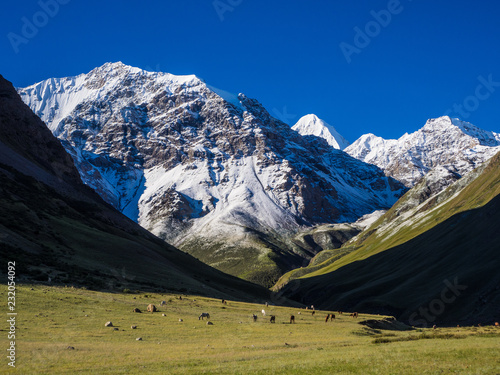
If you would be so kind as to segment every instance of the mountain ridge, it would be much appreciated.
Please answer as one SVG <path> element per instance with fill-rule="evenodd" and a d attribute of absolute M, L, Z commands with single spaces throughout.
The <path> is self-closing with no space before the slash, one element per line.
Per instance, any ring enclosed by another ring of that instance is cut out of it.
<path fill-rule="evenodd" d="M 455 167 L 458 174 L 462 176 L 469 172 L 495 155 L 500 149 L 500 134 L 483 130 L 472 124 L 460 120 L 445 116 L 434 119 L 429 119 L 422 128 L 411 134 L 406 133 L 398 139 L 384 139 L 371 134 L 365 134 L 346 148 L 345 152 L 358 159 L 379 166 L 388 175 L 402 182 L 408 187 L 414 186 L 423 176 L 436 167 L 449 165 Z"/>

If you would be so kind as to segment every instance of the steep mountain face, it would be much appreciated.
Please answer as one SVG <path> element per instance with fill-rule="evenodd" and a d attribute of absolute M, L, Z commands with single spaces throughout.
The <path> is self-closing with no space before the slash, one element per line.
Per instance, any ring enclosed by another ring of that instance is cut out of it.
<path fill-rule="evenodd" d="M 497 320 L 500 306 L 500 255 L 498 243 L 500 238 L 500 153 L 438 194 L 431 193 L 436 181 L 435 176 L 428 175 L 402 197 L 390 210 L 364 231 L 347 243 L 335 253 L 322 257 L 322 262 L 283 276 L 276 288 L 281 290 L 284 295 L 300 299 L 305 303 L 330 309 L 357 310 L 391 314 L 414 325 L 490 323 Z M 448 298 L 452 292 L 455 298 Z"/>
<path fill-rule="evenodd" d="M 104 202 L 93 190 L 83 184 L 71 158 L 45 125 L 22 101 L 11 84 L 0 75 L 0 249 L 0 258 L 5 264 L 9 261 L 16 261 L 17 282 L 49 282 L 57 285 L 66 284 L 109 290 L 135 289 L 191 293 L 223 298 L 231 298 L 249 301 L 265 301 L 271 297 L 266 289 L 223 273 L 212 268 L 160 240 Z"/>
<path fill-rule="evenodd" d="M 483 130 L 469 123 L 445 116 L 435 119 L 428 120 L 424 127 L 411 134 L 406 134 L 397 140 L 386 140 L 371 134 L 363 135 L 344 151 L 358 159 L 378 166 L 384 170 L 386 174 L 402 182 L 409 187 L 414 186 L 423 176 L 436 167 L 454 168 L 456 173 L 461 176 L 469 172 L 495 155 L 500 149 L 500 134 Z"/>
<path fill-rule="evenodd" d="M 73 158 L 84 182 L 95 189 L 105 200 L 150 231 L 213 266 L 236 275 L 268 285 L 282 273 L 314 255 L 294 244 L 289 237 L 300 228 L 314 224 L 354 221 L 361 216 L 378 209 L 390 207 L 406 189 L 392 178 L 387 178 L 379 168 L 363 163 L 332 147 L 317 137 L 303 137 L 283 123 L 271 117 L 258 102 L 241 94 L 237 97 L 207 85 L 195 76 L 175 76 L 170 74 L 148 72 L 119 63 L 108 63 L 86 74 L 62 79 L 50 79 L 20 90 L 21 97 L 47 124 Z"/>
<path fill-rule="evenodd" d="M 313 114 L 309 114 L 302 117 L 291 129 L 296 131 L 302 135 L 314 135 L 322 138 L 326 140 L 328 144 L 337 149 L 343 150 L 349 146 L 349 142 L 341 135 L 337 132 L 335 128 L 317 117 L 317 116 Z"/>

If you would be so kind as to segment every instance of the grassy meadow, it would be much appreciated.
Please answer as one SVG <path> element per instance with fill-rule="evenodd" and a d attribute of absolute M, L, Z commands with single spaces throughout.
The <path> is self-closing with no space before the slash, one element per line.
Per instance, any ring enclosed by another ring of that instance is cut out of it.
<path fill-rule="evenodd" d="M 403 331 L 374 329 L 358 324 L 362 320 L 384 318 L 362 314 L 356 319 L 336 313 L 336 321 L 325 323 L 326 311 L 317 311 L 313 317 L 311 310 L 283 307 L 277 307 L 229 301 L 225 305 L 218 300 L 201 297 L 161 294 L 139 293 L 105 293 L 67 287 L 57 287 L 38 285 L 24 285 L 17 288 L 16 370 L 9 369 L 4 355 L 0 373 L 41 374 L 338 374 L 500 374 L 500 328 L 491 327 L 476 327 L 425 329 Z M 212 325 L 198 319 L 201 312 L 210 312 Z M 3 346 L 7 349 L 7 331 L 5 323 L 0 333 Z M 148 303 L 154 303 L 160 310 L 155 313 L 145 312 Z M 2 300 L 7 301 L 7 287 L 2 285 L 0 291 Z M 276 316 L 276 324 L 271 324 L 268 317 L 272 314 Z M 296 324 L 289 324 L 290 314 L 295 315 Z M 105 327 L 106 321 L 111 321 L 115 327 Z M 136 307 L 142 310 L 142 314 L 131 312 Z M 252 313 L 259 315 L 256 323 L 252 319 Z M 261 309 L 266 309 L 267 317 L 262 316 Z M 159 306 L 162 300 L 167 301 L 166 306 Z"/>

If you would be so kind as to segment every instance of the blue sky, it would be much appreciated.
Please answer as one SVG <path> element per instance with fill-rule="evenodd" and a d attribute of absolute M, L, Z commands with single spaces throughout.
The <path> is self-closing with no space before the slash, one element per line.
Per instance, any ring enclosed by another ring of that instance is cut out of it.
<path fill-rule="evenodd" d="M 119 61 L 142 68 L 180 74 L 195 74 L 214 86 L 235 93 L 242 92 L 259 100 L 273 115 L 280 116 L 292 124 L 305 114 L 314 113 L 332 125 L 351 142 L 363 134 L 370 132 L 386 138 L 395 138 L 422 127 L 426 119 L 447 113 L 471 122 L 484 129 L 500 132 L 500 29 L 498 21 L 500 1 L 365 0 L 305 1 L 285 0 L 228 0 L 134 1 L 56 0 L 27 1 L 5 2 L 0 18 L 0 74 L 18 86 L 25 86 L 50 77 L 62 77 L 84 73 L 109 61 Z M 26 19 L 35 29 L 26 26 Z"/>

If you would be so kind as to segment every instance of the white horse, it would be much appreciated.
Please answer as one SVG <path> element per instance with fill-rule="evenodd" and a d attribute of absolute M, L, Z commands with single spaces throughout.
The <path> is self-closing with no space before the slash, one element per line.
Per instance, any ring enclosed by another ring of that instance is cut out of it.
<path fill-rule="evenodd" d="M 208 319 L 210 319 L 210 314 L 208 313 L 201 313 L 200 317 L 199 315 L 199 321 L 200 319 L 202 320 L 206 317 Z"/>
<path fill-rule="evenodd" d="M 262 309 L 262 312 L 263 316 L 266 316 L 266 313 L 264 309 Z"/>

